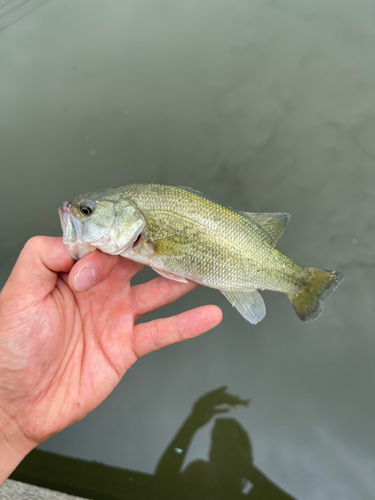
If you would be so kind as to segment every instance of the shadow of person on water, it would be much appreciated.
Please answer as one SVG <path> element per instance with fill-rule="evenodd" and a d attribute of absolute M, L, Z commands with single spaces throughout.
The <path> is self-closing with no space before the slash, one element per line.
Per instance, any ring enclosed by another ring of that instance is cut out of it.
<path fill-rule="evenodd" d="M 248 407 L 249 401 L 228 393 L 225 386 L 202 395 L 195 403 L 191 412 L 159 460 L 154 474 L 119 468 L 59 455 L 34 449 L 21 463 L 11 476 L 12 479 L 96 500 L 232 500 L 247 498 L 254 500 L 297 500 L 276 485 L 261 471 L 254 464 L 251 440 L 244 428 L 235 419 L 222 416 L 238 405 Z M 217 416 L 212 429 L 211 446 L 208 460 L 195 460 L 184 467 L 184 461 L 195 433 Z"/>
<path fill-rule="evenodd" d="M 212 432 L 211 447 L 208 460 L 197 460 L 192 462 L 182 471 L 182 466 L 190 444 L 197 430 L 208 423 L 213 417 L 228 412 L 232 408 L 238 406 L 248 406 L 250 400 L 244 400 L 227 392 L 225 387 L 221 387 L 202 396 L 194 405 L 192 411 L 167 448 L 156 467 L 155 478 L 160 485 L 173 485 L 181 491 L 181 498 L 187 497 L 192 498 L 195 491 L 196 498 L 204 498 L 212 500 L 228 499 L 233 500 L 246 497 L 252 500 L 295 500 L 264 475 L 254 464 L 250 437 L 240 424 L 234 418 L 218 418 L 215 422 Z"/>

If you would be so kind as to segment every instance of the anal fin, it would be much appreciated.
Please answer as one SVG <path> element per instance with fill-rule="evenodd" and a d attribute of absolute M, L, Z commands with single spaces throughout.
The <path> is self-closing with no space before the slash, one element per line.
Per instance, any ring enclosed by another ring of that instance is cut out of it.
<path fill-rule="evenodd" d="M 264 301 L 259 292 L 255 288 L 250 290 L 242 291 L 230 291 L 220 290 L 221 292 L 246 320 L 252 324 L 256 324 L 262 320 L 266 313 L 266 309 Z"/>
<path fill-rule="evenodd" d="M 183 283 L 188 283 L 188 279 L 187 281 L 185 278 L 166 271 L 157 269 L 153 267 L 152 268 L 153 270 L 162 276 L 171 280 L 177 281 Z"/>

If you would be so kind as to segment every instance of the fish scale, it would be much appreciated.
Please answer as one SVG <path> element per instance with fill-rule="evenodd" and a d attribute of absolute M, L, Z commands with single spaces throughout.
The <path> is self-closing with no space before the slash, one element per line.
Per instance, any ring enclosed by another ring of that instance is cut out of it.
<path fill-rule="evenodd" d="M 166 248 L 163 256 L 155 255 L 150 257 L 144 254 L 141 249 L 134 248 L 129 254 L 129 258 L 139 259 L 143 263 L 171 271 L 209 287 L 230 290 L 239 290 L 255 288 L 286 292 L 297 290 L 294 279 L 288 279 L 291 270 L 301 272 L 304 268 L 287 257 L 274 247 L 268 235 L 247 217 L 196 192 L 174 187 L 165 187 L 160 192 L 157 185 L 150 185 L 148 190 L 141 189 L 143 185 L 130 186 L 130 193 L 123 192 L 124 197 L 129 196 L 145 217 L 147 227 L 150 232 L 150 241 L 159 240 L 173 236 L 177 232 L 187 236 L 189 243 L 184 248 L 183 256 L 179 255 L 181 245 L 172 238 L 170 242 L 174 248 Z"/>
<path fill-rule="evenodd" d="M 209 287 L 219 289 L 247 320 L 255 324 L 265 316 L 265 305 L 257 290 L 271 290 L 286 293 L 300 318 L 304 321 L 316 318 L 323 309 L 323 299 L 336 288 L 343 278 L 341 273 L 304 267 L 285 255 L 276 248 L 276 243 L 290 217 L 283 213 L 264 214 L 240 212 L 224 205 L 203 194 L 188 188 L 150 184 L 133 184 L 78 196 L 73 201 L 59 206 L 60 217 L 64 233 L 64 241 L 73 257 L 80 258 L 93 249 L 98 248 L 105 252 L 119 255 L 150 266 L 164 276 L 181 281 L 188 279 Z"/>

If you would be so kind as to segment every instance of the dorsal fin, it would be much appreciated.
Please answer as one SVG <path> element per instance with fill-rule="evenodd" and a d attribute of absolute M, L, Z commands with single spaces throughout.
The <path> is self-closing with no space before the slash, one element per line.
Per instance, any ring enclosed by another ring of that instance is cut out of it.
<path fill-rule="evenodd" d="M 274 213 L 254 213 L 238 211 L 237 212 L 249 218 L 265 231 L 271 238 L 275 244 L 281 236 L 285 228 L 291 217 L 291 215 L 287 213 L 278 212 Z M 192 188 L 183 186 L 179 186 L 179 188 L 189 191 L 209 200 L 219 205 L 224 206 L 224 205 L 213 198 L 212 197 Z M 227 208 L 232 208 L 228 206 Z"/>
<path fill-rule="evenodd" d="M 215 203 L 223 206 L 223 204 L 214 198 L 209 195 L 205 194 L 198 190 L 196 190 L 192 188 L 184 186 L 178 186 L 179 188 L 184 190 L 189 191 L 201 197 L 209 200 Z"/>
<path fill-rule="evenodd" d="M 258 213 L 240 212 L 244 215 L 249 218 L 253 221 L 264 230 L 266 231 L 275 243 L 278 241 L 291 217 L 291 214 L 279 212 L 275 213 Z"/>

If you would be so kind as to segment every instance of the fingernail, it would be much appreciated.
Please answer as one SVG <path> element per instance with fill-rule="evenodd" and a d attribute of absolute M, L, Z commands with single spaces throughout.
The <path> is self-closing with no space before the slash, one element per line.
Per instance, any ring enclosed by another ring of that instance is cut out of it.
<path fill-rule="evenodd" d="M 74 280 L 74 288 L 79 292 L 84 292 L 88 290 L 93 287 L 96 282 L 97 278 L 96 273 L 94 269 L 90 267 L 84 267 L 77 275 Z"/>

